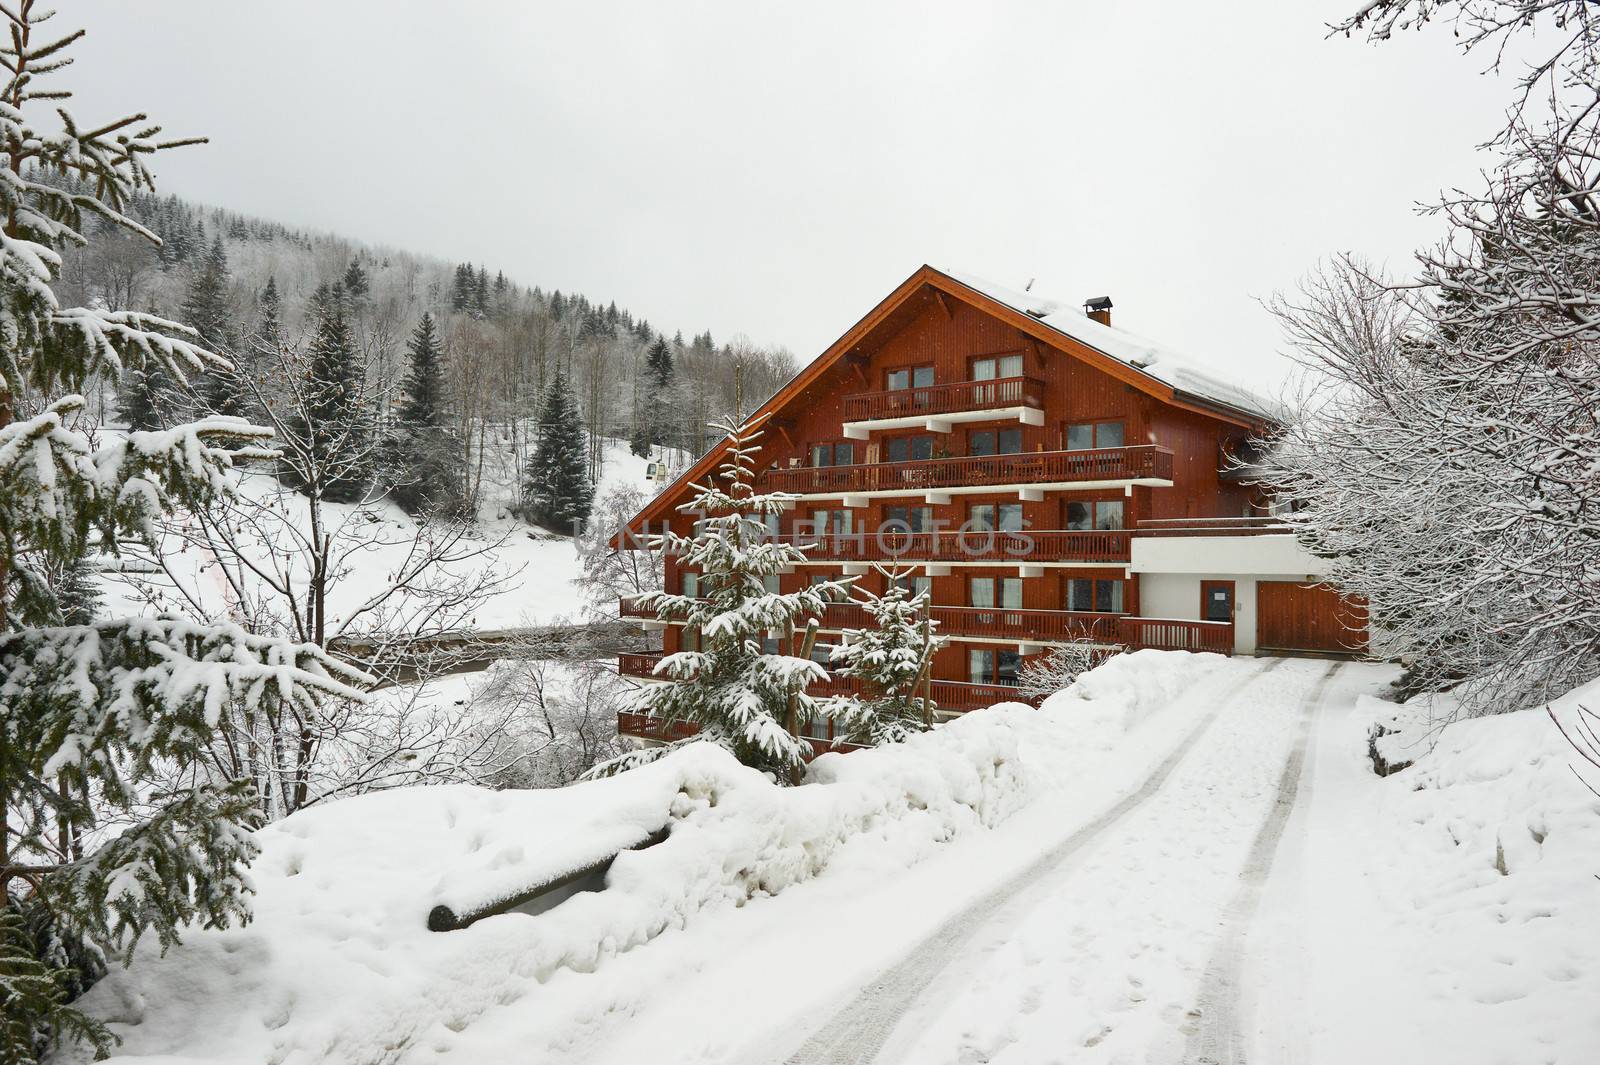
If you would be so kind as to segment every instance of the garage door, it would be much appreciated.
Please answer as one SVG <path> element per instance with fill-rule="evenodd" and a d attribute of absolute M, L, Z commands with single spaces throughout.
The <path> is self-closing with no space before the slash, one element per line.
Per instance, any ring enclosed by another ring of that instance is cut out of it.
<path fill-rule="evenodd" d="M 1342 598 L 1335 590 L 1325 585 L 1290 582 L 1259 582 L 1257 586 L 1258 648 L 1265 650 L 1291 650 L 1350 653 L 1366 650 L 1366 606 L 1358 600 Z"/>

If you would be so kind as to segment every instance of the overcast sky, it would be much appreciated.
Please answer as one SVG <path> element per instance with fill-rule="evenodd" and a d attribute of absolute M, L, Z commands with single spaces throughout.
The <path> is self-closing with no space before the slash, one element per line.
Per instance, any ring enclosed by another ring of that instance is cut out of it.
<path fill-rule="evenodd" d="M 663 328 L 745 335 L 811 358 L 924 261 L 1071 300 L 1111 294 L 1118 324 L 1269 381 L 1280 377 L 1280 336 L 1256 300 L 1292 283 L 1322 255 L 1349 248 L 1404 269 L 1411 249 L 1437 236 L 1436 222 L 1415 216 L 1414 203 L 1477 174 L 1474 146 L 1494 130 L 1506 91 L 1453 49 L 1447 27 L 1378 47 L 1326 35 L 1322 26 L 1356 1 L 1072 2 L 580 2 L 357 0 L 60 0 L 60 20 L 89 28 L 72 76 L 83 118 L 143 108 L 174 132 L 208 134 L 212 144 L 160 160 L 161 189 L 234 209 L 503 270 L 515 280 L 615 300 Z"/>

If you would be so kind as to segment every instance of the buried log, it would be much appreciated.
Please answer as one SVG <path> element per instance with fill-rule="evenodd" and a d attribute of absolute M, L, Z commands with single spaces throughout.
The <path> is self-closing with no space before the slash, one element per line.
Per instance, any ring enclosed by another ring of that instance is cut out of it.
<path fill-rule="evenodd" d="M 437 905 L 428 912 L 427 926 L 430 931 L 444 932 L 462 929 L 484 918 L 508 912 L 560 893 L 587 878 L 603 876 L 622 852 L 648 849 L 666 840 L 670 833 L 670 826 L 664 826 L 638 842 L 594 862 L 537 884 L 479 908 L 458 913 L 444 904 Z"/>

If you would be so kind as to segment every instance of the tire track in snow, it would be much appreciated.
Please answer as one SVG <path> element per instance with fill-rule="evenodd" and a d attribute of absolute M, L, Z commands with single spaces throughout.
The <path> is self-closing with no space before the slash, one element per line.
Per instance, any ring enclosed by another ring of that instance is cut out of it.
<path fill-rule="evenodd" d="M 1278 796 L 1256 835 L 1239 877 L 1242 882 L 1222 914 L 1222 937 L 1209 959 L 1197 997 L 1198 1023 L 1185 1042 L 1184 1065 L 1244 1065 L 1245 1058 L 1238 1003 L 1246 940 L 1287 824 L 1299 793 L 1306 757 L 1317 711 L 1325 704 L 1332 679 L 1345 663 L 1333 662 L 1305 700 L 1300 729 L 1279 781 Z"/>
<path fill-rule="evenodd" d="M 1287 661 L 1280 658 L 1237 682 L 1214 700 L 1216 708 L 1191 730 L 1137 788 L 1049 850 L 1019 874 L 950 918 L 915 946 L 906 957 L 867 983 L 847 1005 L 833 1014 L 786 1060 L 784 1065 L 866 1065 L 874 1061 L 897 1026 L 922 993 L 973 939 L 1010 903 L 1155 795 L 1226 709 L 1245 689 Z"/>

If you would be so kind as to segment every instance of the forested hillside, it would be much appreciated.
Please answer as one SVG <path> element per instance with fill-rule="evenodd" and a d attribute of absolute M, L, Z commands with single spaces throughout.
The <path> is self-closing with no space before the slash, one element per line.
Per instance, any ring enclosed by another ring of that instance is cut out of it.
<path fill-rule="evenodd" d="M 610 301 L 514 280 L 492 264 L 452 263 L 163 197 L 136 196 L 128 214 L 163 239 L 160 248 L 112 224 L 88 224 L 86 246 L 66 251 L 61 298 L 85 305 L 150 312 L 195 325 L 209 345 L 225 352 L 267 398 L 286 390 L 270 348 L 304 349 L 316 339 L 319 307 L 336 295 L 358 363 L 365 369 L 358 400 L 370 409 L 375 440 L 391 429 L 406 403 L 407 346 L 424 313 L 433 316 L 441 366 L 439 412 L 462 459 L 429 469 L 430 475 L 461 478 L 460 493 L 474 507 L 481 501 L 485 465 L 523 468 L 537 441 L 537 404 L 557 373 L 565 374 L 582 421 L 590 483 L 598 482 L 606 437 L 630 440 L 636 453 L 678 464 L 709 446 L 707 422 L 757 404 L 792 374 L 795 361 L 786 350 L 758 346 L 742 338 L 718 344 L 709 329 L 686 339 L 675 325 L 651 323 Z M 137 378 L 123 387 L 152 392 L 133 399 L 167 423 L 211 409 L 235 414 L 217 386 L 195 381 L 188 388 Z M 109 393 L 92 398 L 92 411 L 111 424 L 120 424 L 116 399 Z M 249 408 L 248 396 L 233 405 Z"/>

